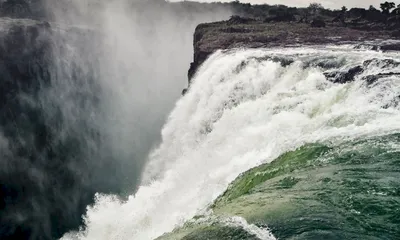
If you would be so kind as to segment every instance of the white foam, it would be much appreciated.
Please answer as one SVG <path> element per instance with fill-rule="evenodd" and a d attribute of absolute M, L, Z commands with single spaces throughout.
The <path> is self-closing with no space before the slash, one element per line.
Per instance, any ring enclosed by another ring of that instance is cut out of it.
<path fill-rule="evenodd" d="M 224 223 L 228 226 L 237 227 L 241 228 L 245 230 L 249 233 L 253 235 L 262 240 L 276 240 L 276 238 L 266 229 L 264 229 L 260 228 L 253 224 L 248 224 L 246 220 L 244 218 L 238 217 L 233 217 L 225 220 Z"/>
<path fill-rule="evenodd" d="M 278 63 L 270 61 L 258 61 L 253 57 L 263 57 L 267 55 L 293 56 L 301 60 L 311 56 L 340 58 L 344 58 L 346 62 L 341 68 L 350 67 L 371 58 L 399 58 L 399 56 L 369 51 L 352 51 L 348 49 L 305 49 L 246 50 L 218 52 L 211 56 L 199 70 L 188 93 L 178 101 L 162 132 L 162 144 L 149 156 L 149 163 L 143 176 L 143 184 L 135 195 L 124 203 L 112 196 L 98 195 L 94 206 L 90 207 L 85 218 L 86 230 L 65 235 L 63 239 L 99 240 L 104 239 L 152 239 L 172 230 L 197 214 L 204 212 L 209 204 L 241 173 L 259 164 L 271 161 L 283 153 L 309 142 L 326 141 L 340 141 L 367 136 L 398 132 L 400 128 L 400 118 L 399 109 L 393 107 L 385 109 L 381 107 L 400 94 L 399 79 L 390 78 L 368 89 L 362 81 L 339 85 L 328 82 L 318 67 L 305 67 L 301 61 L 296 62 L 287 67 L 283 67 Z M 380 71 L 379 66 L 371 67 L 360 76 L 366 76 Z M 246 65 L 238 68 L 243 61 L 247 61 Z"/>

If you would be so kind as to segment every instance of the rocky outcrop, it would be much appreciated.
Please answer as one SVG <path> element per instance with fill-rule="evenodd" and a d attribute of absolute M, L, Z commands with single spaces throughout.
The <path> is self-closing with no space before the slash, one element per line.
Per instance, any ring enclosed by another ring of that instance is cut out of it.
<path fill-rule="evenodd" d="M 335 83 L 345 83 L 350 82 L 354 80 L 355 76 L 363 72 L 364 71 L 363 67 L 359 66 L 355 66 L 357 67 L 352 68 L 347 71 L 343 72 L 333 72 L 325 73 L 325 75 L 327 78 L 329 80 Z"/>
<path fill-rule="evenodd" d="M 400 46 L 399 42 L 375 42 L 376 39 L 400 39 L 398 30 L 389 30 L 382 28 L 374 30 L 373 23 L 365 23 L 356 27 L 351 26 L 347 27 L 331 23 L 326 23 L 322 20 L 315 22 L 315 28 L 305 23 L 287 22 L 283 21 L 277 22 L 252 21 L 248 20 L 244 21 L 237 21 L 235 16 L 230 19 L 231 20 L 218 22 L 202 24 L 198 25 L 194 34 L 194 57 L 188 72 L 189 83 L 198 68 L 207 58 L 211 54 L 217 50 L 220 50 L 245 47 L 246 48 L 257 48 L 280 47 L 299 45 L 320 45 L 324 44 L 357 43 L 369 42 L 369 44 L 360 44 L 360 48 L 367 47 L 372 50 L 393 51 L 400 51 Z"/>

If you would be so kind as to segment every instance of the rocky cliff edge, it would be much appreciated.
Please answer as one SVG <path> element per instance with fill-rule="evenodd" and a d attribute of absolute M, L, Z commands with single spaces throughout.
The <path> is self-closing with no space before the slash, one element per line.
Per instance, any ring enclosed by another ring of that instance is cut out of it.
<path fill-rule="evenodd" d="M 228 20 L 219 22 L 201 24 L 196 27 L 194 35 L 194 59 L 188 72 L 189 84 L 200 65 L 207 59 L 207 57 L 217 50 L 223 50 L 237 48 L 262 48 L 310 45 L 339 44 L 349 43 L 362 45 L 368 47 L 372 50 L 379 50 L 383 51 L 394 50 L 400 50 L 400 33 L 400 29 L 370 28 L 365 25 L 356 27 L 339 25 L 334 23 L 326 23 L 325 21 L 309 23 L 287 22 L 268 22 L 234 16 Z"/>

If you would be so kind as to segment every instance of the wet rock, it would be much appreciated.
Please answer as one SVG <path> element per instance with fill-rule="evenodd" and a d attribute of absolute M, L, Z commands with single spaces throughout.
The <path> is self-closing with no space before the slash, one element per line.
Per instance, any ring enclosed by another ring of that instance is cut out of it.
<path fill-rule="evenodd" d="M 389 73 L 381 73 L 374 75 L 370 75 L 362 78 L 367 82 L 368 86 L 369 85 L 373 84 L 379 80 L 383 78 L 388 78 L 394 76 L 400 76 L 400 73 L 391 72 Z"/>
<path fill-rule="evenodd" d="M 324 74 L 327 78 L 329 80 L 335 83 L 339 83 L 342 84 L 350 82 L 355 80 L 355 76 L 356 76 L 364 71 L 363 67 L 359 66 L 355 66 L 357 67 L 354 67 L 345 72 L 334 72 L 324 73 Z"/>
<path fill-rule="evenodd" d="M 197 68 L 197 64 L 195 62 L 191 62 L 193 63 L 190 63 L 190 67 L 188 71 L 188 78 L 189 80 L 192 79 L 195 73 Z"/>
<path fill-rule="evenodd" d="M 380 47 L 381 50 L 384 51 L 400 51 L 400 43 L 396 43 L 392 44 L 385 44 L 381 46 Z"/>
<path fill-rule="evenodd" d="M 354 81 L 356 76 L 364 72 L 364 68 L 365 69 L 372 67 L 375 65 L 379 66 L 382 69 L 391 69 L 395 68 L 400 65 L 400 63 L 392 59 L 378 59 L 376 58 L 364 61 L 363 65 L 354 67 L 345 72 L 341 72 L 337 71 L 323 73 L 329 81 L 336 83 L 341 83 L 341 84 L 349 82 Z M 366 81 L 367 84 L 370 85 L 374 83 L 380 79 L 400 75 L 400 73 L 396 72 L 389 72 L 385 73 L 381 73 L 373 75 L 369 75 L 362 78 L 363 81 Z"/>
<path fill-rule="evenodd" d="M 264 57 L 257 57 L 252 59 L 254 59 L 261 62 L 262 61 L 272 61 L 278 63 L 280 63 L 281 66 L 284 67 L 291 65 L 295 60 L 291 58 L 275 56 L 266 56 Z"/>
<path fill-rule="evenodd" d="M 400 62 L 398 62 L 392 59 L 380 59 L 375 58 L 368 60 L 364 61 L 363 65 L 365 68 L 370 67 L 375 65 L 379 65 L 380 68 L 394 68 L 400 66 Z"/>

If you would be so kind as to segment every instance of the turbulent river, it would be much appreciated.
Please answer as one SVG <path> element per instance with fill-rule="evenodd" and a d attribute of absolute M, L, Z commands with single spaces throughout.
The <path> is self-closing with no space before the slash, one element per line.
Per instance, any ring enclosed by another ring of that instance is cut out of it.
<path fill-rule="evenodd" d="M 88 207 L 81 232 L 69 232 L 62 239 L 100 240 L 113 239 L 375 239 L 400 239 L 400 55 L 396 53 L 362 50 L 347 45 L 304 48 L 265 49 L 217 51 L 201 67 L 192 81 L 189 91 L 177 102 L 162 131 L 162 142 L 150 155 L 139 190 L 125 202 L 116 196 L 97 194 L 95 205 Z"/>

